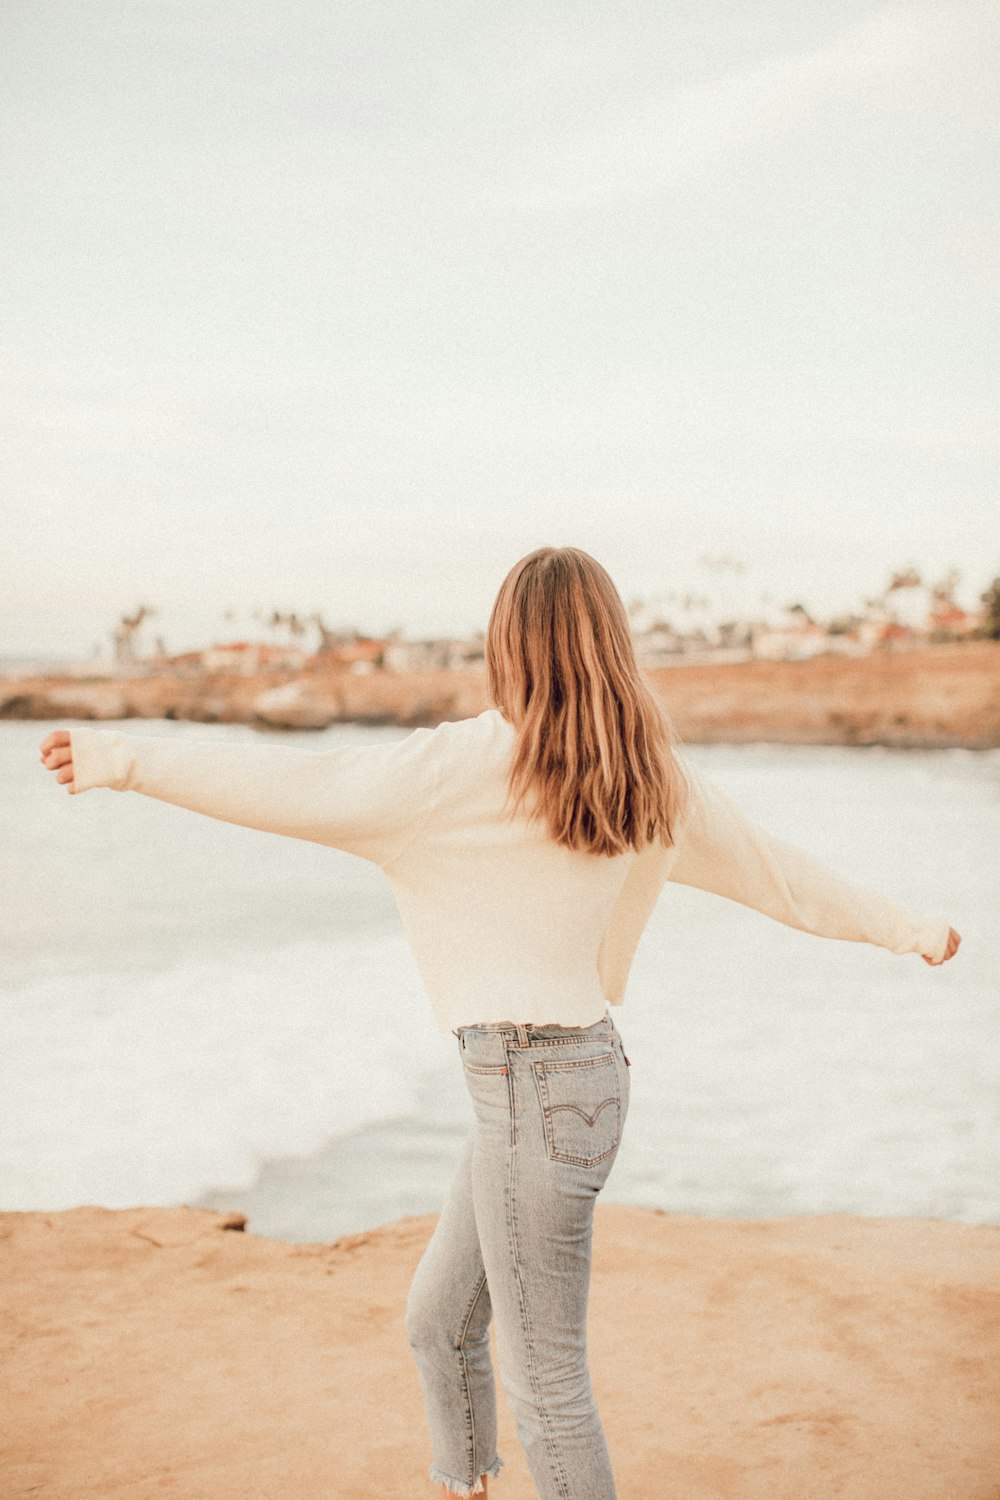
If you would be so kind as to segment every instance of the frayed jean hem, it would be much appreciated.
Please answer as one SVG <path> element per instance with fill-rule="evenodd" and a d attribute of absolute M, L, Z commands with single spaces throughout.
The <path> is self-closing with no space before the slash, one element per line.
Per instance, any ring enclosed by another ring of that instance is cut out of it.
<path fill-rule="evenodd" d="M 429 1470 L 429 1478 L 434 1482 L 444 1485 L 448 1491 L 460 1496 L 466 1497 L 483 1493 L 482 1477 L 477 1477 L 475 1483 L 471 1486 L 462 1481 L 457 1480 L 446 1474 L 436 1465 L 432 1464 Z M 498 1473 L 504 1462 L 498 1455 L 493 1462 L 483 1472 L 483 1476 L 495 1477 Z"/>

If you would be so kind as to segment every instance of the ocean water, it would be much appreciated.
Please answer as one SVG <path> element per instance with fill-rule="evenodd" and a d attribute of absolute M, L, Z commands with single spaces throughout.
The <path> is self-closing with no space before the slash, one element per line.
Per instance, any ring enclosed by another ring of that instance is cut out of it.
<path fill-rule="evenodd" d="M 231 826 L 153 800 L 99 789 L 72 798 L 38 762 L 38 744 L 54 724 L 0 723 L 0 1071 L 0 1210 L 57 1210 L 79 1205 L 186 1204 L 242 1209 L 252 1232 L 317 1241 L 439 1207 L 471 1117 L 454 1036 L 438 1031 L 384 879 L 376 868 L 338 851 Z M 735 1218 L 823 1212 L 926 1216 L 1000 1225 L 1000 924 L 997 899 L 1000 838 L 1000 753 L 714 744 L 685 751 L 761 824 L 916 911 L 947 916 L 964 938 L 958 957 L 938 968 L 867 945 L 815 938 L 720 897 L 669 884 L 637 952 L 625 1004 L 612 1010 L 631 1061 L 631 1106 L 622 1145 L 601 1200 Z M 255 740 L 249 727 L 132 720 L 119 726 L 135 732 Z M 305 748 L 402 736 L 404 729 L 338 726 L 317 734 L 270 736 Z"/>

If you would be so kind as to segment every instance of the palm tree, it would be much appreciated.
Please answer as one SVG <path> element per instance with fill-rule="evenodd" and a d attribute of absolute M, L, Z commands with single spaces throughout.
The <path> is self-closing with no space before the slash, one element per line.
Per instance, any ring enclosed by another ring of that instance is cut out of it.
<path fill-rule="evenodd" d="M 142 603 L 132 615 L 123 615 L 111 634 L 114 647 L 115 662 L 119 665 L 132 665 L 138 660 L 135 643 L 135 639 L 139 628 L 144 620 L 157 614 L 156 610 Z"/>
<path fill-rule="evenodd" d="M 987 639 L 1000 640 L 1000 576 L 997 576 L 980 596 L 980 601 L 985 605 L 985 618 L 983 624 L 983 630 Z"/>

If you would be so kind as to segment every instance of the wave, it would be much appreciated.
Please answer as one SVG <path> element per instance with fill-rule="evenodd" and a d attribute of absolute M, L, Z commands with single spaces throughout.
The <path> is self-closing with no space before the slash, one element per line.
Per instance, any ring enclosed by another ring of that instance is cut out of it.
<path fill-rule="evenodd" d="M 302 940 L 241 961 L 191 962 L 143 975 L 107 973 L 36 980 L 5 1001 L 6 1085 L 0 1117 L 0 1205 L 6 1210 L 57 1210 L 93 1202 L 110 1208 L 186 1202 L 213 1190 L 251 1188 L 268 1159 L 310 1155 L 343 1134 L 413 1111 L 423 1078 L 440 1065 L 449 1041 L 436 1028 L 403 934 L 346 934 L 334 944 Z"/>

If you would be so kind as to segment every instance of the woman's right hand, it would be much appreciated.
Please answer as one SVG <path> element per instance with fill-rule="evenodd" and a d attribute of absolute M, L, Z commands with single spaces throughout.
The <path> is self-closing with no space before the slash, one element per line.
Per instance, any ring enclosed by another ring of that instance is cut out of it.
<path fill-rule="evenodd" d="M 65 730 L 52 730 L 40 744 L 40 760 L 47 769 L 55 772 L 57 782 L 67 785 L 67 789 L 70 794 L 76 794 L 72 753 L 72 745 L 69 732 Z"/>
<path fill-rule="evenodd" d="M 960 934 L 953 928 L 949 928 L 949 938 L 945 953 L 941 959 L 934 959 L 925 954 L 921 955 L 927 963 L 933 966 L 940 964 L 953 956 L 959 947 L 961 940 Z"/>

